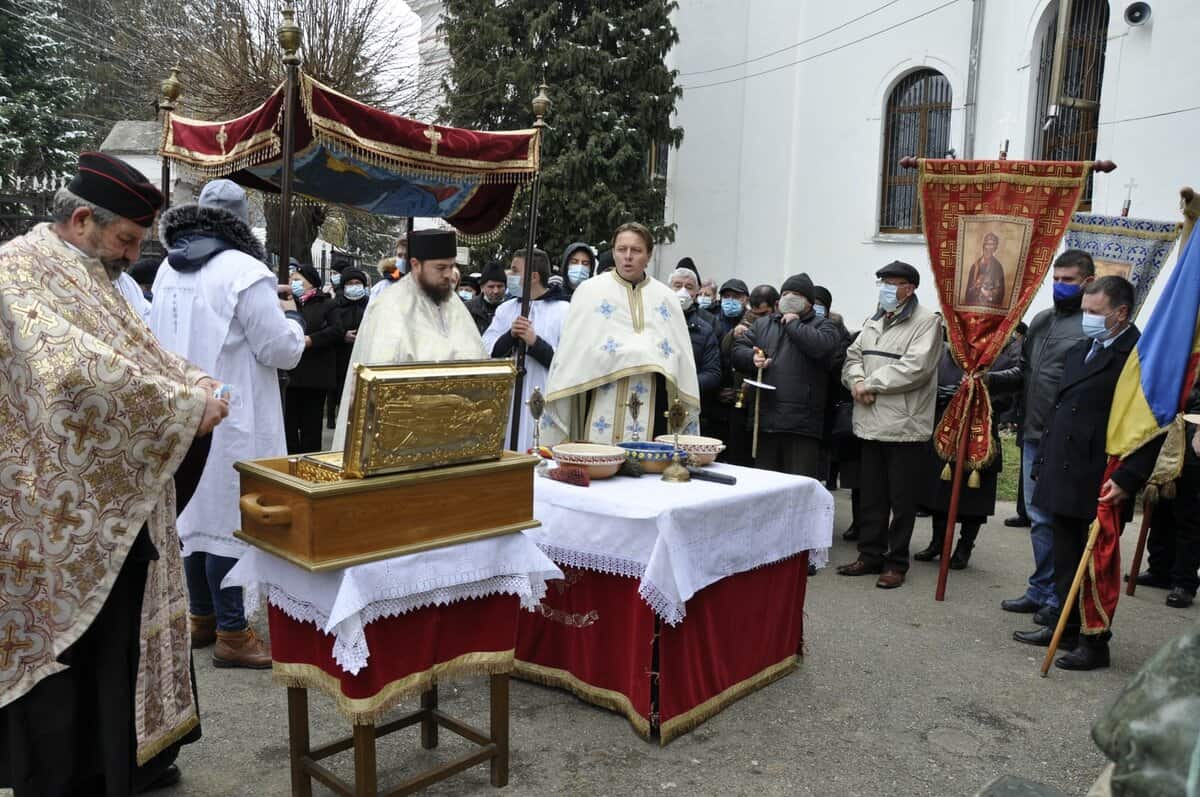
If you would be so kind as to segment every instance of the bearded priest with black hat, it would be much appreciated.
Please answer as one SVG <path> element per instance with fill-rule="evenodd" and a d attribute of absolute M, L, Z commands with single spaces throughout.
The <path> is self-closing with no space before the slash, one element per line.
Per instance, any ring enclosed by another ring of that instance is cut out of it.
<path fill-rule="evenodd" d="M 180 776 L 173 762 L 181 745 L 199 738 L 199 720 L 191 670 L 183 566 L 175 530 L 176 510 L 187 503 L 202 470 L 212 430 L 229 411 L 210 376 L 162 347 L 112 282 L 137 252 L 163 201 L 160 192 L 129 164 L 100 153 L 82 153 L 76 177 L 55 196 L 52 221 L 0 246 L 0 607 L 0 786 L 12 787 L 15 797 L 72 794 L 118 797 L 174 783 Z"/>
<path fill-rule="evenodd" d="M 484 359 L 488 357 L 479 332 L 467 307 L 453 291 L 452 273 L 456 264 L 457 247 L 456 234 L 451 230 L 420 230 L 409 233 L 407 240 L 408 276 L 382 293 L 369 304 L 356 338 L 349 365 L 349 373 L 353 374 L 355 363 L 396 364 L 411 362 Z M 333 444 L 333 449 L 342 449 L 355 380 L 348 377 L 343 390 Z"/>

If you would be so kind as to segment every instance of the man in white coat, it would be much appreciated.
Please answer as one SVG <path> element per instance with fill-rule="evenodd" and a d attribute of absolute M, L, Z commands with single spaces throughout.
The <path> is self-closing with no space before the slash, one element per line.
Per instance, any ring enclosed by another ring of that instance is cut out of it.
<path fill-rule="evenodd" d="M 525 363 L 526 375 L 523 384 L 522 405 L 527 402 L 535 386 L 544 392 L 548 373 L 570 305 L 560 286 L 549 284 L 551 270 L 547 253 L 535 248 L 532 258 L 532 268 L 526 268 L 524 251 L 513 257 L 511 266 L 514 278 L 512 287 L 519 295 L 523 279 L 531 279 L 529 318 L 521 315 L 521 299 L 512 298 L 498 307 L 489 326 L 483 335 L 484 346 L 493 357 L 508 357 L 514 354 L 518 340 L 523 340 L 527 348 Z M 533 431 L 529 415 L 522 410 L 518 449 L 524 451 L 532 447 Z M 511 439 L 511 417 L 505 440 Z"/>
<path fill-rule="evenodd" d="M 240 480 L 232 464 L 237 461 L 286 455 L 286 447 L 277 370 L 294 368 L 305 350 L 304 323 L 291 299 L 280 301 L 275 277 L 264 263 L 265 252 L 250 228 L 245 192 L 230 180 L 216 180 L 203 187 L 198 203 L 176 206 L 164 213 L 159 227 L 168 254 L 154 281 L 150 327 L 164 347 L 198 365 L 230 389 L 230 413 L 219 435 L 214 432 L 210 452 L 195 493 L 176 523 L 184 549 L 193 649 L 215 643 L 212 662 L 219 667 L 270 668 L 269 646 L 257 637 L 245 618 L 241 588 L 220 588 L 223 578 L 244 551 L 245 546 L 232 535 L 240 526 Z"/>

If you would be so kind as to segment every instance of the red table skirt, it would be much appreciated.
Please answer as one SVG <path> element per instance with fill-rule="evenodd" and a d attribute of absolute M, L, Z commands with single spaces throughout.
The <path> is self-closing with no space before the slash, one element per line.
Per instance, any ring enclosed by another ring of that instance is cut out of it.
<path fill-rule="evenodd" d="M 520 615 L 515 673 L 520 678 L 569 690 L 587 701 L 624 714 L 644 738 L 656 732 L 663 744 L 695 727 L 731 703 L 793 670 L 802 654 L 803 613 L 808 557 L 807 553 L 726 578 L 698 592 L 687 602 L 684 622 L 674 627 L 661 623 L 639 595 L 636 579 L 565 567 L 566 581 L 552 581 L 538 612 Z"/>
<path fill-rule="evenodd" d="M 314 623 L 295 620 L 273 605 L 268 608 L 274 679 L 284 685 L 320 689 L 334 698 L 340 711 L 358 724 L 370 724 L 404 699 L 421 693 L 439 681 L 476 675 L 504 673 L 512 670 L 519 613 L 523 615 L 516 595 L 496 595 L 439 606 L 433 606 L 367 624 L 364 630 L 370 654 L 367 666 L 354 676 L 342 669 L 332 656 L 334 637 L 321 631 Z"/>

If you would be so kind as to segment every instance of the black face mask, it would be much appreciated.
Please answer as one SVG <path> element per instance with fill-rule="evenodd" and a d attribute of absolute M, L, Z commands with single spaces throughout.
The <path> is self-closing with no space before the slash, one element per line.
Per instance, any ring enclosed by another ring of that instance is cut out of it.
<path fill-rule="evenodd" d="M 1082 298 L 1082 293 L 1075 296 L 1063 299 L 1054 299 L 1054 305 L 1057 310 L 1064 312 L 1073 312 L 1077 311 L 1081 308 Z"/>

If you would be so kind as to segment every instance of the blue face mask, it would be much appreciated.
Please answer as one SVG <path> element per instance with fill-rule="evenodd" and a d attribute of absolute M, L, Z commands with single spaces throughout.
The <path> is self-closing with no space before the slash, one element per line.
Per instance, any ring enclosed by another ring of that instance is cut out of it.
<path fill-rule="evenodd" d="M 469 290 L 459 290 L 458 294 L 464 302 L 470 302 L 474 297 L 474 293 Z"/>
<path fill-rule="evenodd" d="M 743 314 L 744 310 L 743 304 L 740 300 L 733 298 L 722 298 L 721 303 L 722 313 L 729 318 L 734 318 L 739 317 Z"/>
<path fill-rule="evenodd" d="M 826 307 L 822 305 L 818 304 L 814 304 L 813 307 L 814 313 L 819 317 L 825 317 L 827 313 Z"/>
<path fill-rule="evenodd" d="M 522 292 L 522 280 L 520 275 L 511 274 L 506 277 L 507 291 L 508 295 L 515 297 L 521 296 Z"/>
<path fill-rule="evenodd" d="M 1103 341 L 1110 337 L 1110 333 L 1106 325 L 1106 316 L 1103 315 L 1084 312 L 1082 316 L 1082 330 L 1085 335 L 1095 341 Z"/>
<path fill-rule="evenodd" d="M 291 290 L 294 296 L 297 298 L 301 297 L 305 292 L 304 284 L 299 280 L 291 280 Z"/>
<path fill-rule="evenodd" d="M 364 298 L 368 292 L 365 286 L 358 284 L 347 285 L 344 291 L 344 295 L 348 300 L 355 301 Z"/>
<path fill-rule="evenodd" d="M 1055 302 L 1067 301 L 1075 298 L 1079 296 L 1081 291 L 1081 286 L 1077 284 L 1073 284 L 1058 282 L 1053 283 L 1053 298 Z"/>
<path fill-rule="evenodd" d="M 340 285 L 342 280 L 342 275 L 335 271 L 330 276 L 331 281 L 332 285 L 336 287 Z"/>
<path fill-rule="evenodd" d="M 577 286 L 590 277 L 591 271 L 589 267 L 585 264 L 571 264 L 568 268 L 568 278 L 571 284 Z"/>
<path fill-rule="evenodd" d="M 711 296 L 701 294 L 696 300 L 696 304 L 702 309 L 706 309 L 711 306 L 713 299 Z"/>
<path fill-rule="evenodd" d="M 894 312 L 899 305 L 897 293 L 898 289 L 896 285 L 889 284 L 885 283 L 879 287 L 879 306 L 886 312 Z"/>

